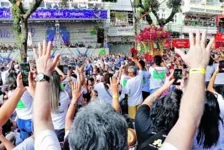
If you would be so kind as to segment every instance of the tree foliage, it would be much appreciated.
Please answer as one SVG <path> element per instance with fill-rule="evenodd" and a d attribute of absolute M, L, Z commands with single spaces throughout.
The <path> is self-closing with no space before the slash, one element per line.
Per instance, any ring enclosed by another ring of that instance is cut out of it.
<path fill-rule="evenodd" d="M 167 24 L 168 22 L 172 21 L 173 18 L 175 14 L 179 12 L 182 9 L 180 9 L 182 2 L 182 0 L 168 0 L 166 4 L 169 9 L 170 7 L 171 11 L 171 12 L 168 18 L 159 18 L 158 13 L 157 13 L 161 4 L 166 1 L 167 0 L 165 0 L 160 3 L 159 2 L 158 0 L 136 0 L 136 6 L 141 8 L 142 9 L 141 14 L 143 15 L 147 12 L 149 11 L 153 13 L 156 18 L 158 25 L 163 26 Z M 148 15 L 146 15 L 146 20 L 150 26 L 153 22 L 151 17 L 148 13 Z"/>
<path fill-rule="evenodd" d="M 19 0 L 8 0 L 11 2 L 12 6 L 11 11 L 14 19 L 13 22 L 13 29 L 15 36 L 16 37 L 18 46 L 20 50 L 20 54 L 22 58 L 22 59 L 25 63 L 27 59 L 27 49 L 28 31 L 28 20 L 31 15 L 40 5 L 43 0 L 33 0 L 33 2 L 30 6 L 29 9 L 25 9 L 22 2 Z"/>

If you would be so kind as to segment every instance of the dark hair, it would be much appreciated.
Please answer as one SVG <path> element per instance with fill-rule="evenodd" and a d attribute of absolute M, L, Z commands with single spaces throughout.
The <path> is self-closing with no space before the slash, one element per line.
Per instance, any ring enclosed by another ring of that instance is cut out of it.
<path fill-rule="evenodd" d="M 15 72 L 11 72 L 8 76 L 6 82 L 7 87 L 8 85 L 9 90 L 13 90 L 16 89 L 17 85 L 17 74 Z"/>
<path fill-rule="evenodd" d="M 222 120 L 220 116 L 220 110 L 219 105 L 217 99 L 214 94 L 208 91 L 207 91 L 205 95 L 205 102 L 204 111 L 198 130 L 197 138 L 197 142 L 199 145 L 203 145 L 203 148 L 208 149 L 214 145 L 216 145 L 218 141 L 220 134 L 219 130 L 219 126 L 220 120 L 222 123 Z"/>
<path fill-rule="evenodd" d="M 2 132 L 5 137 L 7 133 L 11 132 L 13 125 L 12 121 L 9 119 L 2 127 Z"/>
<path fill-rule="evenodd" d="M 1 71 L 4 71 L 5 69 L 5 67 L 1 67 Z"/>
<path fill-rule="evenodd" d="M 139 61 L 139 62 L 144 70 L 145 67 L 145 62 L 142 60 Z"/>
<path fill-rule="evenodd" d="M 214 87 L 215 91 L 224 97 L 224 85 L 217 85 L 215 86 Z"/>
<path fill-rule="evenodd" d="M 156 55 L 154 58 L 154 63 L 158 66 L 160 66 L 162 62 L 162 57 L 160 55 Z"/>
<path fill-rule="evenodd" d="M 159 132 L 162 130 L 166 131 L 167 133 L 170 131 L 177 121 L 179 116 L 179 111 L 180 103 L 182 96 L 183 92 L 179 90 L 175 90 L 175 91 L 170 92 L 165 96 L 161 97 L 155 104 L 156 107 L 152 109 L 150 116 L 152 120 L 153 127 L 152 127 L 155 132 Z"/>
<path fill-rule="evenodd" d="M 106 73 L 104 76 L 104 85 L 106 89 L 109 89 L 108 84 L 110 84 L 110 77 L 111 79 L 113 75 L 109 73 Z"/>
<path fill-rule="evenodd" d="M 71 128 L 69 135 L 69 141 L 70 149 L 81 150 L 121 150 L 128 149 L 127 138 L 127 124 L 124 118 L 112 108 L 110 104 L 105 101 L 97 99 L 91 102 L 87 105 L 81 108 L 77 114 Z"/>
<path fill-rule="evenodd" d="M 214 62 L 213 57 L 212 59 L 210 55 L 209 64 L 207 65 L 212 66 Z"/>

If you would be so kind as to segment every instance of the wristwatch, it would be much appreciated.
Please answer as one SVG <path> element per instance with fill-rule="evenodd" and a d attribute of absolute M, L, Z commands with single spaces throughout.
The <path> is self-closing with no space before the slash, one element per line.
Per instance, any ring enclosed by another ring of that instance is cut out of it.
<path fill-rule="evenodd" d="M 36 82 L 44 81 L 48 81 L 49 82 L 50 81 L 50 77 L 47 76 L 42 73 L 41 73 L 37 75 L 36 78 Z"/>

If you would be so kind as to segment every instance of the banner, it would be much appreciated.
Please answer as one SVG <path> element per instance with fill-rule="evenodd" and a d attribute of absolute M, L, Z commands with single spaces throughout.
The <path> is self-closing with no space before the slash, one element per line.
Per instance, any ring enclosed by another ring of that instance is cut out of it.
<path fill-rule="evenodd" d="M 173 43 L 173 47 L 178 48 L 190 48 L 190 44 L 188 39 L 175 39 L 174 41 L 173 39 L 172 45 Z"/>
<path fill-rule="evenodd" d="M 28 32 L 28 38 L 27 42 L 28 46 L 32 46 L 32 36 L 31 32 Z"/>
<path fill-rule="evenodd" d="M 216 36 L 215 41 L 218 42 L 224 42 L 224 34 L 222 33 L 217 33 Z"/>
<path fill-rule="evenodd" d="M 103 19 L 107 19 L 107 10 L 78 10 L 70 9 L 72 10 L 67 9 L 65 10 L 37 10 L 30 16 L 30 20 L 40 20 L 47 19 L 45 20 L 54 19 L 58 19 L 56 20 L 65 19 L 89 19 L 94 20 Z M 12 12 L 11 14 L 10 9 L 0 8 L 0 19 L 2 20 L 7 19 L 5 20 L 13 19 Z"/>

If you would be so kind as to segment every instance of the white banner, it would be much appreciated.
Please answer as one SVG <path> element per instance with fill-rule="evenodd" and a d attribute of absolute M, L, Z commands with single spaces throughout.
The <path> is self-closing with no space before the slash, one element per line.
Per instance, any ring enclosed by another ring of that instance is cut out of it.
<path fill-rule="evenodd" d="M 28 41 L 27 42 L 28 46 L 32 46 L 32 36 L 31 32 L 28 32 Z"/>

